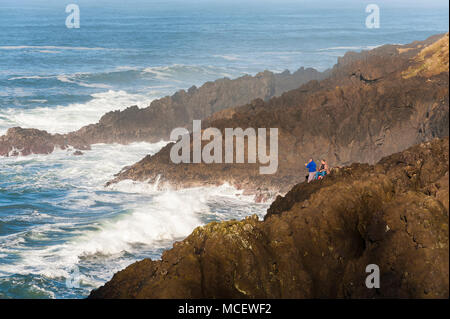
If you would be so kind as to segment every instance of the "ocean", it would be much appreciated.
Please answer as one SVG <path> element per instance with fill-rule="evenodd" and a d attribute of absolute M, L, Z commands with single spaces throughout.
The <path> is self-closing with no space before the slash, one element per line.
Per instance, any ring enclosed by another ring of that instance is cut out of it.
<path fill-rule="evenodd" d="M 333 66 L 346 51 L 366 50 L 388 43 L 403 44 L 448 31 L 448 5 L 447 1 L 421 2 L 378 1 L 380 9 L 380 28 L 370 29 L 365 26 L 367 1 L 337 1 L 314 4 L 304 1 L 105 1 L 0 0 L 0 136 L 13 126 L 43 129 L 53 133 L 69 132 L 98 121 L 104 113 L 134 105 L 146 108 L 152 100 L 195 85 L 225 77 L 234 78 L 246 74 L 255 74 L 266 69 L 277 72 L 294 71 L 300 67 L 312 67 L 322 71 Z M 251 198 L 227 185 L 214 188 L 158 191 L 154 185 L 126 181 L 105 189 L 104 184 L 124 167 L 158 151 L 167 141 L 156 143 L 133 143 L 129 145 L 96 145 L 82 156 L 74 156 L 66 150 L 58 150 L 52 154 L 0 159 L 0 298 L 84 298 L 93 289 L 105 283 L 117 271 L 138 260 L 145 258 L 156 259 L 177 240 L 183 239 L 197 226 L 216 220 L 241 219 L 251 214 L 263 217 L 269 204 L 255 204 Z M 80 11 L 80 28 L 67 28 L 65 7 L 70 3 L 78 4 Z"/>

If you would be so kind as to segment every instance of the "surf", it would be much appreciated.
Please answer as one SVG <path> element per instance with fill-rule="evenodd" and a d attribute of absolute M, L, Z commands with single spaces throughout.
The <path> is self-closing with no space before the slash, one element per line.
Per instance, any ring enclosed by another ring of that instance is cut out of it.
<path fill-rule="evenodd" d="M 0 282 L 9 283 L 27 281 L 21 287 L 23 296 L 43 296 L 47 298 L 78 297 L 88 294 L 90 290 L 109 280 L 113 273 L 142 258 L 159 258 L 163 250 L 171 247 L 173 242 L 183 239 L 195 228 L 213 220 L 237 219 L 256 211 L 262 217 L 268 206 L 253 203 L 250 197 L 228 185 L 211 188 L 198 188 L 175 191 L 169 188 L 161 191 L 154 185 L 143 182 L 124 181 L 113 187 L 103 188 L 104 184 L 123 166 L 133 163 L 147 154 L 153 154 L 168 143 L 163 141 L 157 143 L 133 143 L 128 145 L 112 144 L 95 144 L 84 156 L 73 156 L 66 150 L 58 150 L 49 155 L 32 155 L 28 157 L 4 158 L 0 167 L 0 192 L 4 201 L 0 209 L 0 220 L 2 224 L 0 236 Z M 80 270 L 80 289 L 68 289 L 64 284 L 75 268 Z"/>

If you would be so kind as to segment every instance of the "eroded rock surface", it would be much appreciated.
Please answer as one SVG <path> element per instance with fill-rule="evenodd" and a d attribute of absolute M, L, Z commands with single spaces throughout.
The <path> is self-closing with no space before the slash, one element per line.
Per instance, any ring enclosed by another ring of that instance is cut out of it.
<path fill-rule="evenodd" d="M 284 197 L 278 197 L 269 210 L 264 221 L 259 221 L 256 215 L 240 221 L 214 222 L 195 229 L 192 234 L 163 253 L 161 260 L 154 261 L 147 259 L 135 263 L 115 274 L 111 281 L 91 293 L 90 298 L 449 298 L 449 254 L 448 203 L 449 139 L 445 138 L 424 143 L 384 158 L 375 165 L 356 164 L 336 170 L 324 180 L 298 184 Z M 380 289 L 368 289 L 365 284 L 366 268 L 370 264 L 377 264 L 380 270 Z"/>
<path fill-rule="evenodd" d="M 311 68 L 302 68 L 293 73 L 287 71 L 279 74 L 266 71 L 253 76 L 245 76 L 232 80 L 226 78 L 206 83 L 199 88 L 193 87 L 186 91 L 181 90 L 172 95 L 153 101 L 149 107 L 140 109 L 136 106 L 132 106 L 122 111 L 113 111 L 102 116 L 98 123 L 85 126 L 79 130 L 68 134 L 48 134 L 47 132 L 34 129 L 15 128 L 0 138 L 0 156 L 27 155 L 31 153 L 42 154 L 51 153 L 55 147 L 66 147 L 68 143 L 77 148 L 87 149 L 91 144 L 100 143 L 118 143 L 125 144 L 133 142 L 157 142 L 161 140 L 169 140 L 170 134 L 173 128 L 190 126 L 193 119 L 201 120 L 223 109 L 243 105 L 257 98 L 266 100 L 292 89 L 300 86 L 308 81 L 322 79 L 327 76 L 329 72 L 319 72 Z M 20 152 L 16 150 L 24 149 Z"/>
<path fill-rule="evenodd" d="M 311 157 L 317 160 L 325 158 L 331 166 L 349 165 L 354 162 L 375 163 L 384 156 L 403 150 L 413 145 L 439 137 L 446 137 L 449 133 L 448 57 L 442 52 L 448 52 L 448 34 L 433 37 L 406 45 L 386 45 L 373 50 L 359 53 L 348 53 L 338 61 L 329 78 L 320 81 L 312 81 L 298 88 L 266 101 L 260 99 L 241 107 L 221 111 L 206 119 L 203 127 L 218 127 L 224 136 L 224 128 L 278 128 L 278 171 L 272 175 L 260 175 L 259 164 L 174 164 L 170 158 L 171 143 L 153 156 L 148 156 L 117 175 L 112 183 L 127 179 L 139 181 L 159 182 L 160 187 L 167 185 L 178 188 L 206 185 L 219 185 L 226 182 L 256 195 L 259 199 L 287 191 L 307 174 L 303 164 Z M 433 71 L 415 72 L 410 70 L 429 70 Z"/>
<path fill-rule="evenodd" d="M 0 137 L 0 156 L 24 156 L 32 154 L 49 154 L 53 152 L 55 148 L 65 149 L 70 146 L 75 148 L 78 150 L 89 150 L 91 145 L 76 136 L 55 134 L 50 134 L 46 131 L 35 129 L 25 129 L 18 127 L 8 129 L 6 135 Z"/>

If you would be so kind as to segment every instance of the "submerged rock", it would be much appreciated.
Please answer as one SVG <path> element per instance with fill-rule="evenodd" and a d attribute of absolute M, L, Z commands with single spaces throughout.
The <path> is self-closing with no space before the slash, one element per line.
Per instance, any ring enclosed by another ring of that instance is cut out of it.
<path fill-rule="evenodd" d="M 155 261 L 147 259 L 135 263 L 115 274 L 110 281 L 90 294 L 90 298 L 449 298 L 449 260 L 448 201 L 449 139 L 445 138 L 417 145 L 405 151 L 384 158 L 375 165 L 357 164 L 342 168 L 320 181 L 298 184 L 284 197 L 278 197 L 262 222 L 255 215 L 240 221 L 214 222 L 197 228 L 185 240 L 175 243 L 171 249 L 163 253 L 161 260 Z M 366 267 L 370 264 L 377 264 L 380 270 L 380 289 L 366 288 Z"/>

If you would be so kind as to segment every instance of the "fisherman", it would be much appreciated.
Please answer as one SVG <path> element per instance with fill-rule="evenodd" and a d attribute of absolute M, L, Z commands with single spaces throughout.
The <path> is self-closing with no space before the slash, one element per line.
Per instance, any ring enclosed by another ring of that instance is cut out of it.
<path fill-rule="evenodd" d="M 310 183 L 314 178 L 317 170 L 317 166 L 315 162 L 314 162 L 312 158 L 311 157 L 308 163 L 305 163 L 306 168 L 307 168 L 309 173 L 308 178 L 308 183 Z"/>

